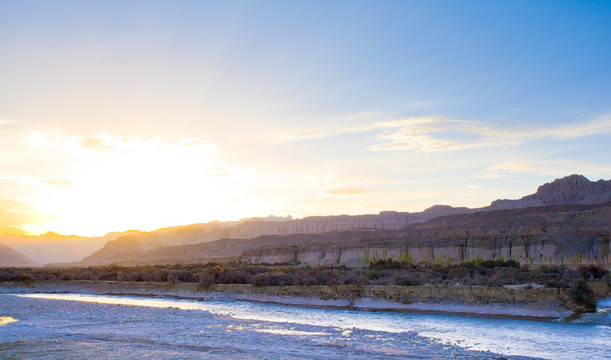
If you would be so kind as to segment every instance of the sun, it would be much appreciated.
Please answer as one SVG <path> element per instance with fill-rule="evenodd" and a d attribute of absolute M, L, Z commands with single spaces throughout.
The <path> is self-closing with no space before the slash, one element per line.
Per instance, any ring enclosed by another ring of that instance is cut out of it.
<path fill-rule="evenodd" d="M 64 161 L 69 178 L 57 178 L 46 181 L 49 189 L 37 206 L 41 212 L 53 214 L 55 219 L 49 222 L 26 225 L 28 232 L 41 232 L 51 227 L 55 232 L 85 235 L 100 235 L 112 230 L 125 230 L 129 229 L 152 230 L 160 227 L 219 219 L 235 218 L 233 203 L 236 195 L 228 178 L 232 175 L 228 171 L 220 172 L 221 165 L 215 155 L 216 145 L 200 139 L 184 139 L 171 143 L 158 138 L 144 139 L 125 136 L 115 137 L 102 133 L 93 138 L 82 139 L 69 156 L 70 162 Z M 43 146 L 53 146 L 53 142 L 47 142 Z"/>

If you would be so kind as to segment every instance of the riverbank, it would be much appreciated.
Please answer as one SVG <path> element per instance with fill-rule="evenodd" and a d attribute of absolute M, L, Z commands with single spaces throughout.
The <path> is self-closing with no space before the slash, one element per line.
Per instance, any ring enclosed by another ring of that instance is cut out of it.
<path fill-rule="evenodd" d="M 17 320 L 0 327 L 0 358 L 5 359 L 162 359 L 259 359 L 328 360 L 346 358 L 362 360 L 408 358 L 412 359 L 467 360 L 523 360 L 537 358 L 571 360 L 587 353 L 591 359 L 604 359 L 597 348 L 584 348 L 533 346 L 523 336 L 543 325 L 553 332 L 560 324 L 552 322 L 535 322 L 520 320 L 472 318 L 463 319 L 449 315 L 376 313 L 361 311 L 342 311 L 246 302 L 202 301 L 147 297 L 60 294 L 0 295 L 0 316 L 8 316 Z M 504 328 L 511 332 L 509 336 L 482 336 Z M 515 341 L 509 345 L 496 339 L 507 337 Z M 562 335 L 563 339 L 575 337 L 574 331 Z M 598 336 L 588 332 L 588 340 Z"/>
<path fill-rule="evenodd" d="M 78 293 L 104 295 L 115 295 L 160 296 L 200 300 L 225 300 L 248 301 L 289 305 L 381 311 L 408 311 L 431 312 L 548 319 L 571 318 L 582 312 L 579 304 L 575 303 L 567 290 L 554 288 L 519 288 L 452 286 L 363 286 L 351 285 L 329 286 L 274 286 L 260 287 L 230 284 L 203 286 L 197 284 L 93 281 L 64 281 L 62 282 L 40 282 L 26 283 L 6 282 L 0 283 L 0 293 Z M 597 283 L 590 285 L 597 299 L 609 297 L 611 292 L 607 284 Z"/>

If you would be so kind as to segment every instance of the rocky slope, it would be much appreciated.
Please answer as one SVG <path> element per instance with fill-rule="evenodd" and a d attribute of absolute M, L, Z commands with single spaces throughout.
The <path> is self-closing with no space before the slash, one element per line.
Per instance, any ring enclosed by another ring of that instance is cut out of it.
<path fill-rule="evenodd" d="M 553 182 L 542 185 L 538 188 L 535 194 L 529 195 L 517 200 L 508 200 L 506 199 L 493 201 L 490 205 L 482 210 L 492 210 L 509 209 L 550 205 L 577 204 L 600 204 L 611 200 L 611 181 L 600 180 L 593 182 L 581 175 L 574 174 L 566 177 L 554 180 Z"/>
<path fill-rule="evenodd" d="M 376 215 L 341 216 L 320 216 L 294 220 L 282 218 L 246 220 L 238 222 L 215 222 L 162 229 L 152 232 L 127 235 L 107 243 L 103 248 L 84 259 L 84 263 L 102 263 L 140 261 L 165 261 L 166 257 L 159 255 L 178 245 L 200 244 L 221 239 L 253 239 L 257 237 L 259 242 L 262 236 L 277 235 L 274 242 L 282 246 L 283 239 L 298 238 L 291 235 L 314 235 L 351 230 L 359 230 L 357 238 L 370 237 L 361 233 L 368 232 L 374 233 L 373 237 L 380 237 L 380 231 L 402 229 L 414 224 L 421 223 L 444 216 L 461 214 L 467 216 L 476 212 L 482 214 L 499 210 L 519 209 L 557 205 L 577 205 L 600 204 L 611 199 L 611 180 L 592 182 L 580 175 L 572 175 L 540 186 L 536 193 L 517 200 L 497 200 L 487 207 L 477 209 L 459 208 L 437 205 L 419 213 L 414 213 L 387 211 Z M 530 236 L 531 227 L 538 227 L 530 218 L 523 221 L 530 226 L 512 227 L 512 236 Z M 495 213 L 496 230 L 486 230 L 487 235 L 491 231 L 502 233 L 509 230 L 503 228 L 503 217 L 510 213 Z M 215 257 L 242 256 L 240 251 L 228 253 L 224 247 L 212 251 L 218 253 Z M 320 238 L 323 244 L 331 235 L 323 236 L 304 236 L 305 241 L 317 243 Z M 192 255 L 188 253 L 183 255 L 175 254 L 171 256 L 175 259 L 193 259 Z M 595 218 L 591 228 L 596 229 L 602 226 Z M 430 242 L 440 238 L 440 234 L 428 236 Z M 197 253 L 198 245 L 184 248 Z M 271 256 L 275 249 L 262 250 Z M 209 246 L 201 245 L 201 249 L 211 250 Z M 338 259 L 321 261 L 335 263 Z M 418 249 L 413 249 L 412 253 L 419 253 Z M 455 255 L 443 255 L 455 259 Z M 271 258 L 266 260 L 252 260 L 271 262 Z M 422 255 L 428 259 L 432 257 Z M 487 241 L 483 238 L 479 241 Z"/>
<path fill-rule="evenodd" d="M 288 246 L 279 244 L 273 248 L 260 247 L 242 252 L 241 259 L 246 262 L 257 263 L 294 262 L 325 265 L 340 264 L 363 266 L 377 259 L 409 260 L 415 262 L 434 262 L 455 263 L 476 259 L 514 259 L 526 264 L 553 264 L 586 263 L 611 264 L 610 248 L 611 242 L 611 202 L 601 205 L 563 205 L 493 211 L 436 218 L 423 224 L 416 224 L 399 231 L 380 233 L 376 238 L 360 236 L 358 240 L 341 243 L 333 241 L 320 241 L 310 244 Z"/>
<path fill-rule="evenodd" d="M 469 209 L 437 205 L 419 213 L 415 213 L 388 211 L 375 215 L 361 215 L 353 216 L 345 215 L 308 217 L 296 220 L 288 220 L 284 218 L 277 220 L 272 219 L 235 222 L 213 222 L 168 228 L 146 233 L 130 234 L 109 242 L 100 250 L 87 257 L 82 261 L 94 263 L 131 261 L 138 257 L 140 253 L 159 248 L 170 246 L 203 243 L 226 238 L 237 239 L 250 239 L 265 235 L 318 234 L 334 231 L 357 229 L 372 231 L 385 229 L 390 230 L 399 229 L 411 224 L 428 220 L 443 215 L 464 213 L 474 211 Z"/>
<path fill-rule="evenodd" d="M 503 210 L 439 217 L 424 223 L 412 225 L 400 230 L 356 231 L 338 231 L 319 234 L 268 235 L 250 239 L 224 239 L 211 242 L 159 248 L 146 251 L 125 253 L 119 262 L 128 263 L 149 263 L 240 260 L 249 263 L 296 263 L 314 265 L 326 265 L 345 264 L 351 266 L 364 266 L 377 259 L 410 260 L 414 262 L 434 262 L 455 263 L 478 258 L 485 259 L 514 259 L 526 264 L 550 264 L 587 263 L 610 264 L 611 202 L 601 205 L 565 205 Z M 90 258 L 81 265 L 104 264 L 109 260 Z"/>
<path fill-rule="evenodd" d="M 118 232 L 109 233 L 101 237 L 85 237 L 73 235 L 62 235 L 51 232 L 37 236 L 17 235 L 7 235 L 0 237 L 0 242 L 25 255 L 29 258 L 40 264 L 56 263 L 65 263 L 77 261 L 97 250 L 103 247 L 107 242 L 130 233 L 135 233 L 132 231 L 122 233 Z"/>
<path fill-rule="evenodd" d="M 41 265 L 30 259 L 24 255 L 5 245 L 0 244 L 0 267 L 29 267 L 39 266 Z"/>

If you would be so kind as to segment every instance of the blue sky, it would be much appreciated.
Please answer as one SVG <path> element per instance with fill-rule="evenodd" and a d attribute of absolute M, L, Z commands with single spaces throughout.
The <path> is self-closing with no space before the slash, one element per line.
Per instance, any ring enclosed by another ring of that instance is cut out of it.
<path fill-rule="evenodd" d="M 539 184 L 577 172 L 593 180 L 611 178 L 611 2 L 518 1 L 170 1 L 0 1 L 0 223 L 35 233 L 49 230 L 93 234 L 132 228 L 150 229 L 177 224 L 269 214 L 303 216 L 316 214 L 373 213 L 383 210 L 418 211 L 437 203 L 474 207 L 485 205 L 498 197 L 517 198 L 533 192 Z"/>

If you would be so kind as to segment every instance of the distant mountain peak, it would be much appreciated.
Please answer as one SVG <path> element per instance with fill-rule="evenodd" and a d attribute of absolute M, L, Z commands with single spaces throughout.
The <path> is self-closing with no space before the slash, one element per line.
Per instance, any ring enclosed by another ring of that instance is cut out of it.
<path fill-rule="evenodd" d="M 518 200 L 497 200 L 491 203 L 491 205 L 484 209 L 493 210 L 551 205 L 578 204 L 600 204 L 611 200 L 611 181 L 600 180 L 596 182 L 591 181 L 582 175 L 576 174 L 570 175 L 539 186 L 536 193 L 526 196 Z"/>
<path fill-rule="evenodd" d="M 293 217 L 290 215 L 284 216 L 269 215 L 265 217 L 255 217 L 243 218 L 238 221 L 238 223 L 251 222 L 280 222 L 293 220 Z"/>
<path fill-rule="evenodd" d="M 403 229 L 412 224 L 425 222 L 438 217 L 508 209 L 543 207 L 550 205 L 589 205 L 602 204 L 611 200 L 611 181 L 592 182 L 582 175 L 574 174 L 540 186 L 536 193 L 517 200 L 496 200 L 490 206 L 476 209 L 446 205 L 434 205 L 421 212 L 382 211 L 378 214 L 317 216 L 310 216 L 300 219 L 293 219 L 289 217 L 273 216 L 243 219 L 231 222 L 213 222 L 166 228 L 144 233 L 121 236 L 112 241 L 107 242 L 104 247 L 83 259 L 83 264 L 102 264 L 125 261 L 154 261 L 167 258 L 166 250 L 157 250 L 171 247 L 176 248 L 214 242 L 223 239 L 231 239 L 238 244 L 240 239 L 254 239 L 261 236 L 299 237 L 329 233 L 336 234 L 331 236 L 343 236 L 353 230 L 368 234 L 374 231 L 391 231 Z M 507 212 L 490 216 L 508 216 Z M 188 247 L 184 256 L 192 256 Z M 207 250 L 215 245 L 205 245 Z M 177 260 L 184 255 L 174 255 Z"/>
<path fill-rule="evenodd" d="M 0 267 L 7 267 L 11 266 L 22 267 L 27 267 L 40 266 L 40 265 L 23 254 L 3 244 L 0 244 Z"/>
<path fill-rule="evenodd" d="M 588 191 L 592 190 L 594 183 L 589 180 L 585 176 L 576 174 L 572 174 L 572 175 L 554 180 L 553 182 L 542 185 L 538 187 L 537 193 L 547 192 L 562 191 Z"/>
<path fill-rule="evenodd" d="M 436 204 L 424 210 L 424 212 L 436 211 L 453 209 L 455 208 L 449 205 L 437 204 Z"/>

